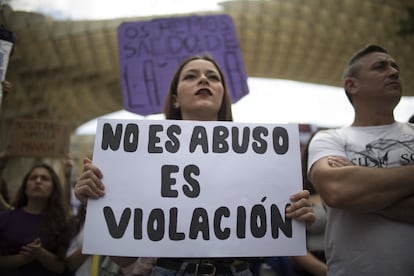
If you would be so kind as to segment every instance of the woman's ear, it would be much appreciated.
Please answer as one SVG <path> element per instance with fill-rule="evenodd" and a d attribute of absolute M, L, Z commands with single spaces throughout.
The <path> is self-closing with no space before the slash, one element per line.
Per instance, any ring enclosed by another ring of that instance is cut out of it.
<path fill-rule="evenodd" d="M 177 100 L 177 96 L 176 95 L 172 95 L 172 98 L 173 106 L 176 110 L 177 109 L 180 107 L 178 101 Z"/>

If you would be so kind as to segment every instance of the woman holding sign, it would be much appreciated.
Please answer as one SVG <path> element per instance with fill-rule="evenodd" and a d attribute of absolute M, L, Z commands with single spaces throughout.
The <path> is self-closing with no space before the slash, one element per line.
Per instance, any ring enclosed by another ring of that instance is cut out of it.
<path fill-rule="evenodd" d="M 216 62 L 210 56 L 197 56 L 188 59 L 178 68 L 172 80 L 164 109 L 166 119 L 181 120 L 214 121 L 232 121 L 231 100 L 225 83 L 223 74 Z M 251 275 L 248 262 L 241 258 L 235 259 L 195 259 L 159 258 L 155 266 L 152 275 L 212 274 L 221 275 Z M 93 165 L 89 159 L 85 159 L 83 172 L 75 186 L 75 196 L 85 204 L 88 198 L 97 199 L 105 195 L 104 186 L 101 180 L 103 175 L 99 168 Z M 300 191 L 290 198 L 292 203 L 286 210 L 285 217 L 294 219 L 311 224 L 315 219 L 308 191 Z M 117 257 L 112 258 L 122 266 L 127 266 L 136 259 Z"/>

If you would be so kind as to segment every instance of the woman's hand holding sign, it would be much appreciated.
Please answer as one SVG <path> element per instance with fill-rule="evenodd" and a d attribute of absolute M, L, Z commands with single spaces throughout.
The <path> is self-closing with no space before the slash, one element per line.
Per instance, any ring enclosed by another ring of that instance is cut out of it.
<path fill-rule="evenodd" d="M 93 165 L 91 160 L 85 157 L 83 161 L 84 165 L 83 171 L 77 182 L 75 186 L 75 194 L 78 199 L 84 204 L 86 204 L 88 198 L 97 199 L 105 195 L 105 191 L 104 193 L 105 188 L 102 182 L 103 175 L 100 169 L 94 165 Z"/>
<path fill-rule="evenodd" d="M 312 203 L 309 199 L 310 194 L 308 190 L 304 190 L 294 194 L 290 198 L 292 204 L 286 208 L 286 217 L 294 219 L 301 221 L 306 222 L 306 226 L 310 226 L 315 222 L 316 218 L 312 207 Z"/>

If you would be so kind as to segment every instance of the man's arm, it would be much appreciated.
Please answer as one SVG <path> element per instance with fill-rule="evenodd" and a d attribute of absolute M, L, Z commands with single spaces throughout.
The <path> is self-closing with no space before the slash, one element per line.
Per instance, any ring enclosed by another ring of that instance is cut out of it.
<path fill-rule="evenodd" d="M 364 167 L 352 165 L 346 166 L 331 166 L 332 160 L 336 157 L 324 157 L 314 163 L 309 173 L 310 179 L 327 205 L 334 208 L 338 208 L 362 212 L 378 212 L 405 198 L 410 196 L 414 196 L 414 165 L 405 166 L 393 168 L 378 168 Z"/>
<path fill-rule="evenodd" d="M 389 219 L 390 219 L 406 223 L 414 224 L 414 195 L 411 195 L 411 196 L 404 198 L 389 206 L 377 212 L 375 212 Z"/>

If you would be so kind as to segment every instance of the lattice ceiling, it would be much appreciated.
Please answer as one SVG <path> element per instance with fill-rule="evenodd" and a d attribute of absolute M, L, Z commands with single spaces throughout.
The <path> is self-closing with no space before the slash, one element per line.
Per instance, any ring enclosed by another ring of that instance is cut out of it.
<path fill-rule="evenodd" d="M 355 50 L 369 43 L 380 44 L 389 50 L 400 64 L 406 96 L 414 96 L 414 36 L 398 36 L 399 22 L 407 18 L 407 6 L 414 7 L 414 0 L 274 0 L 272 1 L 231 1 L 222 3 L 223 12 L 231 16 L 235 23 L 248 75 L 254 77 L 277 78 L 337 86 L 341 85 L 340 78 L 345 62 Z M 15 33 L 18 38 L 10 63 L 7 79 L 13 82 L 14 88 L 13 94 L 2 108 L 1 120 L 6 124 L 16 118 L 56 119 L 72 122 L 74 128 L 89 120 L 107 113 L 122 109 L 122 98 L 119 71 L 116 34 L 117 27 L 123 21 L 146 20 L 150 18 L 129 18 L 95 21 L 55 21 L 48 17 L 38 14 L 14 11 L 3 5 L 0 14 L 0 22 Z"/>

